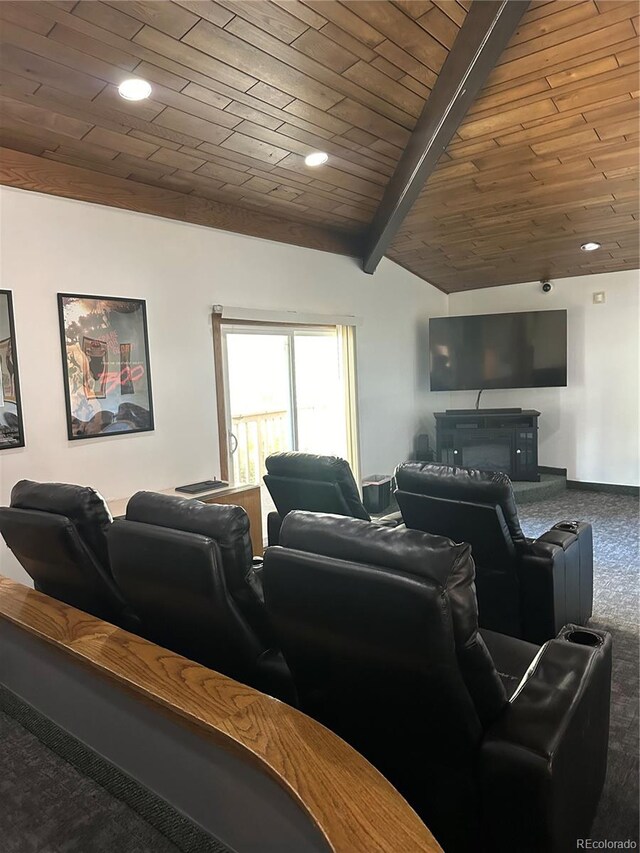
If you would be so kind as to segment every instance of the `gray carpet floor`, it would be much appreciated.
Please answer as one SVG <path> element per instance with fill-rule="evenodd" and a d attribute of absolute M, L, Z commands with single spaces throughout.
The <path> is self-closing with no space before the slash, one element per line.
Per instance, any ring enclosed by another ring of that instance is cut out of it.
<path fill-rule="evenodd" d="M 181 853 L 177 847 L 124 803 L 45 746 L 37 737 L 6 714 L 0 711 L 0 850 L 4 853 L 117 853 Z"/>
<path fill-rule="evenodd" d="M 526 536 L 537 537 L 559 520 L 590 520 L 594 530 L 594 611 L 591 625 L 611 631 L 613 639 L 613 662 L 610 735 L 607 777 L 597 816 L 592 829 L 592 839 L 599 841 L 639 841 L 639 664 L 639 599 L 640 579 L 638 499 L 634 497 L 576 490 L 570 490 L 555 498 L 519 506 L 519 512 L 522 526 Z"/>

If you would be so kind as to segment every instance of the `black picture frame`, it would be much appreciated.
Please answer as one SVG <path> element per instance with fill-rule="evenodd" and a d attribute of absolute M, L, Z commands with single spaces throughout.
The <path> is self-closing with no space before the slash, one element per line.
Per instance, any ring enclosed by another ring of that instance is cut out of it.
<path fill-rule="evenodd" d="M 153 431 L 155 427 L 151 377 L 146 301 L 141 299 L 69 293 L 57 293 L 68 439 L 72 441 Z M 138 340 L 121 340 L 122 329 L 114 328 L 115 317 L 131 316 L 139 312 L 137 328 L 130 328 Z M 126 366 L 129 372 L 126 377 L 122 377 L 121 345 L 126 343 L 134 357 Z M 86 312 L 72 322 L 69 321 L 69 307 L 74 304 Z M 90 351 L 102 341 L 107 347 L 97 348 L 97 356 Z M 92 383 L 99 383 L 99 393 L 92 387 Z M 133 376 L 131 365 L 140 374 Z M 123 395 L 121 387 L 127 387 Z"/>
<path fill-rule="evenodd" d="M 17 348 L 12 291 L 0 289 L 0 299 L 6 298 L 7 312 L 6 324 L 9 337 L 5 339 L 0 333 L 0 450 L 5 450 L 24 447 L 25 443 Z M 5 361 L 4 356 L 5 350 L 3 346 L 7 341 L 11 360 L 12 394 L 13 400 L 9 397 L 5 398 Z M 8 403 L 15 406 L 15 411 L 5 411 Z M 7 414 L 12 422 L 7 423 Z"/>

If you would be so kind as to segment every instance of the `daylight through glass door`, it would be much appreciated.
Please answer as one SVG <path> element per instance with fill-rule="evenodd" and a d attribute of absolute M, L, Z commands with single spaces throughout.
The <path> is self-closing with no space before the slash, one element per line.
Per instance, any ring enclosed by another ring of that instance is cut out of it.
<path fill-rule="evenodd" d="M 262 483 L 266 457 L 275 452 L 293 450 L 345 457 L 356 468 L 353 414 L 353 402 L 350 398 L 353 386 L 347 349 L 348 337 L 341 327 L 296 327 L 244 325 L 239 323 L 223 327 L 226 386 L 225 390 L 230 452 L 230 473 L 234 483 Z M 273 508 L 268 495 L 263 489 L 263 513 Z"/>

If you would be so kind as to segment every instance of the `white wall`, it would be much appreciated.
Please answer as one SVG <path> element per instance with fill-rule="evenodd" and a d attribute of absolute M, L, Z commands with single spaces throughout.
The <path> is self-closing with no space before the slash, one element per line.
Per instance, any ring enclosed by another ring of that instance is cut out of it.
<path fill-rule="evenodd" d="M 139 489 L 157 489 L 219 475 L 214 376 L 210 316 L 212 304 L 358 317 L 357 352 L 362 474 L 388 472 L 409 453 L 419 420 L 419 400 L 424 412 L 424 380 L 415 357 L 428 316 L 447 314 L 447 296 L 388 260 L 383 260 L 374 277 L 363 274 L 354 260 L 124 211 L 7 188 L 0 188 L 0 286 L 13 292 L 26 447 L 0 453 L 0 503 L 7 503 L 12 485 L 19 479 L 56 480 L 94 485 L 108 498 L 124 497 Z M 72 442 L 67 441 L 56 292 L 146 298 L 156 428 L 153 432 Z M 0 571 L 26 581 L 26 576 L 4 549 L 0 554 Z"/>
<path fill-rule="evenodd" d="M 541 411 L 539 445 L 540 465 L 567 468 L 569 479 L 589 482 L 637 485 L 640 481 L 639 441 L 640 337 L 639 299 L 640 289 L 638 270 L 558 279 L 551 293 L 544 295 L 538 282 L 498 287 L 453 294 L 448 298 L 451 316 L 527 310 L 568 309 L 568 384 L 566 388 L 554 388 L 488 391 L 483 393 L 481 405 L 485 407 L 512 407 L 533 408 Z M 447 395 L 446 404 L 453 408 L 474 407 L 475 392 L 455 392 Z M 606 303 L 593 304 L 593 292 L 606 291 Z"/>
<path fill-rule="evenodd" d="M 144 215 L 7 188 L 0 188 L 0 288 L 12 289 L 27 447 L 0 453 L 0 503 L 7 503 L 12 485 L 20 478 L 90 483 L 110 499 L 125 496 L 139 489 L 158 489 L 219 474 L 210 314 L 213 303 L 252 309 L 356 316 L 361 456 L 362 474 L 388 472 L 410 452 L 416 430 L 425 429 L 433 435 L 433 412 L 449 407 L 473 407 L 475 393 L 429 393 L 427 325 L 431 316 L 567 307 L 569 318 L 569 384 L 567 388 L 484 392 L 482 405 L 531 407 L 540 409 L 540 463 L 567 468 L 570 480 L 638 485 L 639 292 L 637 271 L 560 280 L 550 295 L 543 295 L 537 282 L 446 296 L 385 258 L 374 277 L 362 273 L 354 260 Z M 139 297 L 147 300 L 156 431 L 73 442 L 67 441 L 56 292 Z M 0 571 L 26 581 L 26 576 L 5 551 L 0 549 Z M 606 290 L 605 305 L 593 305 L 592 292 Z"/>

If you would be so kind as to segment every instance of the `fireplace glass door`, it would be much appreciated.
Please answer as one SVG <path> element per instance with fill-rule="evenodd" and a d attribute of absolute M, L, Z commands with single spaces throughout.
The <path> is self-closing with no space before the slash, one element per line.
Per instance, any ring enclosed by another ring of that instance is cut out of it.
<path fill-rule="evenodd" d="M 492 430 L 489 436 L 485 432 L 481 435 L 464 435 L 458 443 L 457 464 L 466 467 L 484 470 L 500 471 L 508 474 L 512 473 L 513 447 L 513 435 L 511 431 Z"/>

